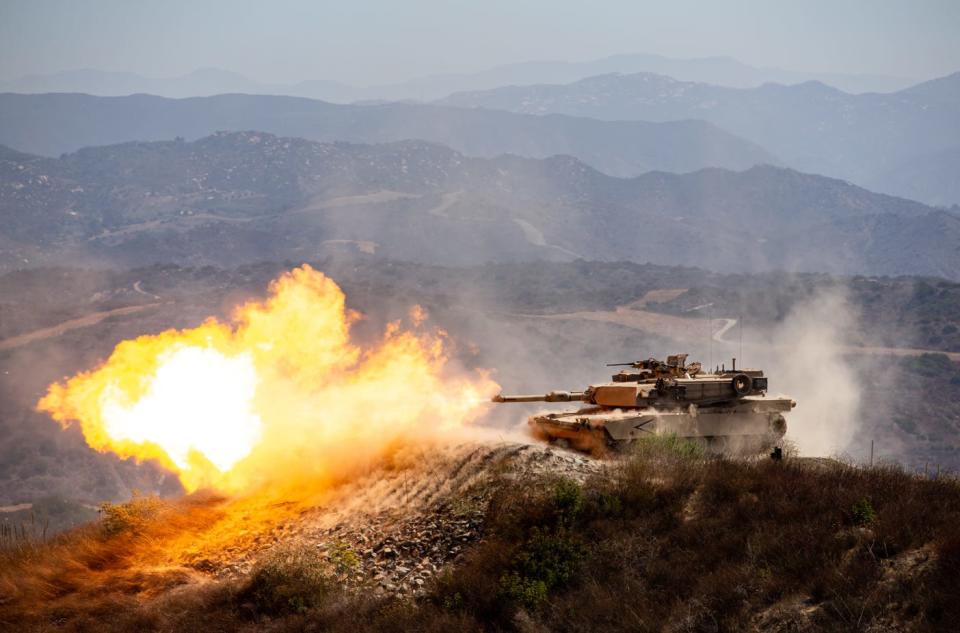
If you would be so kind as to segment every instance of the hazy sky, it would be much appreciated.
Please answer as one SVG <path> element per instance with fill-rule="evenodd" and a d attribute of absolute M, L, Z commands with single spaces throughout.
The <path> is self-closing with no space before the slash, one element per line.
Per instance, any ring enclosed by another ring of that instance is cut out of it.
<path fill-rule="evenodd" d="M 729 55 L 754 65 L 814 71 L 890 74 L 924 79 L 960 70 L 960 0 L 773 0 L 659 1 L 621 0 L 573 2 L 558 0 L 382 0 L 299 0 L 248 2 L 233 0 L 0 0 L 0 79 L 86 67 L 132 71 L 151 76 L 175 76 L 206 66 L 236 71 L 262 81 L 290 82 L 305 79 L 336 79 L 359 85 L 399 81 L 429 73 L 473 71 L 504 63 L 540 59 L 587 60 L 620 53 L 643 52 L 679 57 Z"/>

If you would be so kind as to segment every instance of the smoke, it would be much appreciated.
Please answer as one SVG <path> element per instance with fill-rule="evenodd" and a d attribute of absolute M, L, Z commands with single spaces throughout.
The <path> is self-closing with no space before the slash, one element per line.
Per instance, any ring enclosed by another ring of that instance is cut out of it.
<path fill-rule="evenodd" d="M 794 443 L 802 455 L 811 456 L 833 455 L 844 450 L 854 437 L 860 424 L 860 409 L 861 395 L 860 380 L 846 353 L 846 340 L 858 321 L 842 289 L 820 290 L 807 300 L 796 305 L 782 322 L 773 328 L 765 345 L 760 348 L 761 366 L 770 377 L 771 395 L 785 394 L 797 401 L 797 407 L 788 415 L 788 439 Z"/>

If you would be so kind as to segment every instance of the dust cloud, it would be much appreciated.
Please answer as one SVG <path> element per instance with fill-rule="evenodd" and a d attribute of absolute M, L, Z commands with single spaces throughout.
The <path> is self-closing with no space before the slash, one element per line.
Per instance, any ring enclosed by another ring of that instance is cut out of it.
<path fill-rule="evenodd" d="M 861 388 L 857 373 L 845 353 L 848 336 L 856 326 L 857 318 L 842 289 L 822 290 L 795 306 L 782 321 L 770 330 L 764 345 L 750 347 L 750 365 L 762 368 L 770 378 L 771 395 L 787 395 L 797 401 L 797 407 L 787 415 L 788 431 L 787 437 L 803 456 L 829 456 L 843 452 L 856 435 L 860 422 Z"/>

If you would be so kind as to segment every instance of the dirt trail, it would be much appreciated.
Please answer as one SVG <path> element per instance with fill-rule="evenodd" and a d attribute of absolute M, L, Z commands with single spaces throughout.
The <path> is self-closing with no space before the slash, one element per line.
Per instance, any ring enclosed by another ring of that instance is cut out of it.
<path fill-rule="evenodd" d="M 704 319 L 696 319 L 653 312 L 622 306 L 610 311 L 585 311 L 570 313 L 543 315 L 520 315 L 528 317 L 555 320 L 585 320 L 612 323 L 639 330 L 656 334 L 684 342 L 693 341 L 705 341 L 713 334 L 710 322 Z"/>
<path fill-rule="evenodd" d="M 728 343 L 731 341 L 726 341 L 722 336 L 738 323 L 738 319 L 722 318 L 720 319 L 715 319 L 712 321 L 722 321 L 723 325 L 713 333 L 712 340 L 722 343 Z"/>
<path fill-rule="evenodd" d="M 94 325 L 110 317 L 129 315 L 162 305 L 159 301 L 147 304 L 123 307 L 110 310 L 97 312 L 63 322 L 54 326 L 40 329 L 16 336 L 0 340 L 0 351 L 16 348 L 36 341 L 60 336 L 68 331 Z"/>
<path fill-rule="evenodd" d="M 657 303 L 668 302 L 678 297 L 689 290 L 686 288 L 665 288 L 663 289 L 656 289 L 648 291 L 639 299 L 622 307 L 636 310 L 644 308 L 651 302 Z"/>
<path fill-rule="evenodd" d="M 20 503 L 20 504 L 0 506 L 0 513 L 11 513 L 31 509 L 34 505 L 31 503 Z"/>
<path fill-rule="evenodd" d="M 427 213 L 439 217 L 446 218 L 450 217 L 447 212 L 454 204 L 458 202 L 463 192 L 461 189 L 460 191 L 450 192 L 442 194 L 440 203 L 436 206 L 427 210 Z"/>
<path fill-rule="evenodd" d="M 137 280 L 133 285 L 134 291 L 142 295 L 155 299 L 159 299 L 162 298 L 158 295 L 145 291 L 142 286 L 142 280 Z"/>
<path fill-rule="evenodd" d="M 371 205 L 408 199 L 415 199 L 423 196 L 415 194 L 386 190 L 367 194 L 341 196 L 332 198 L 325 198 L 321 196 L 314 197 L 303 206 L 287 211 L 283 214 L 287 216 L 301 214 L 309 214 L 326 210 L 359 205 Z"/>

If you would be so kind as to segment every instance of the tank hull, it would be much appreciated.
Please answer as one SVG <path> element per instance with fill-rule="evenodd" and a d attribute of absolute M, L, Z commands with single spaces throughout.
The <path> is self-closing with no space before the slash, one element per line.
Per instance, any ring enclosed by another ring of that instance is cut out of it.
<path fill-rule="evenodd" d="M 786 422 L 782 414 L 792 409 L 793 401 L 788 399 L 746 398 L 728 404 L 705 407 L 691 406 L 664 409 L 650 408 L 622 408 L 590 407 L 575 411 L 530 416 L 528 423 L 535 435 L 547 441 L 565 443 L 579 450 L 596 451 L 625 444 L 643 437 L 653 435 L 674 435 L 698 440 L 709 448 L 725 451 L 755 453 L 766 451 L 776 445 L 786 432 Z"/>

